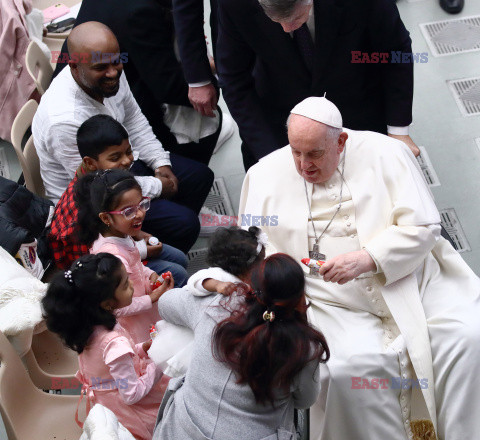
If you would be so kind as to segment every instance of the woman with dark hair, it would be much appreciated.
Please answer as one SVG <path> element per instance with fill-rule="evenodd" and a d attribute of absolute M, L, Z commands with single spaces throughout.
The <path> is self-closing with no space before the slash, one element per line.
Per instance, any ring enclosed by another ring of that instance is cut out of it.
<path fill-rule="evenodd" d="M 227 298 L 221 295 L 201 297 L 191 295 L 186 289 L 174 289 L 164 294 L 158 302 L 159 311 L 166 321 L 191 328 L 195 334 L 192 362 L 186 376 L 171 380 L 159 414 L 160 422 L 154 433 L 154 440 L 166 439 L 185 440 L 247 440 L 266 439 L 293 440 L 296 436 L 294 426 L 294 408 L 309 408 L 316 400 L 320 389 L 319 362 L 326 362 L 330 355 L 324 336 L 308 324 L 306 315 L 305 284 L 303 271 L 292 258 L 284 254 L 274 254 L 255 266 L 248 281 L 251 286 L 238 285 L 236 291 Z"/>

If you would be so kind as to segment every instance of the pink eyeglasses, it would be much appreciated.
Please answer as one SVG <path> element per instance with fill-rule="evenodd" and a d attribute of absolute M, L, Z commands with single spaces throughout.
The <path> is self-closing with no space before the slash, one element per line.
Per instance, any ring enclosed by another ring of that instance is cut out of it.
<path fill-rule="evenodd" d="M 130 220 L 134 218 L 137 213 L 139 209 L 145 212 L 149 210 L 150 206 L 150 198 L 148 197 L 142 197 L 142 198 L 141 202 L 137 205 L 133 206 L 130 206 L 120 211 L 110 211 L 106 213 L 113 214 L 122 214 L 125 218 L 126 220 Z"/>

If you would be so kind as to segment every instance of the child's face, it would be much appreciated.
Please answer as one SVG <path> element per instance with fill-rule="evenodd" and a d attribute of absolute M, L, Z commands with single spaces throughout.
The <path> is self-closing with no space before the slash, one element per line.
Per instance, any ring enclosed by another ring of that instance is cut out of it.
<path fill-rule="evenodd" d="M 132 303 L 132 299 L 134 291 L 133 285 L 129 278 L 124 265 L 122 264 L 120 269 L 121 273 L 121 280 L 115 292 L 115 304 L 114 308 L 116 309 L 128 306 Z"/>
<path fill-rule="evenodd" d="M 84 157 L 83 161 L 86 165 L 89 171 L 112 169 L 122 169 L 129 170 L 130 167 L 134 159 L 132 149 L 128 139 L 124 139 L 120 145 L 115 145 L 107 147 L 103 152 L 98 155 L 98 159 L 94 159 L 88 156 Z"/>
<path fill-rule="evenodd" d="M 133 218 L 128 220 L 123 214 L 118 214 L 100 213 L 100 217 L 107 226 L 109 231 L 112 235 L 120 237 L 135 236 L 141 230 L 143 221 L 145 217 L 145 210 L 138 208 Z M 131 189 L 121 194 L 118 204 L 111 211 L 121 211 L 129 207 L 134 207 L 139 205 L 142 200 L 142 194 L 140 190 L 136 189 Z"/>

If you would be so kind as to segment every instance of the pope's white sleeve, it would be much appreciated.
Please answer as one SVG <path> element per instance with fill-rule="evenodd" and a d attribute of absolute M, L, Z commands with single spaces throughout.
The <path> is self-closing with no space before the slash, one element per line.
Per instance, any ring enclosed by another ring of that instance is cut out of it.
<path fill-rule="evenodd" d="M 399 226 L 393 225 L 387 228 L 364 246 L 364 249 L 369 253 L 376 264 L 378 273 L 384 272 L 386 286 L 406 276 L 415 271 L 431 251 L 435 245 L 440 235 L 440 225 L 436 224 L 422 226 Z"/>
<path fill-rule="evenodd" d="M 242 185 L 240 199 L 238 213 L 238 217 L 240 218 L 242 214 L 245 214 L 247 209 L 247 203 L 249 200 L 249 184 L 250 176 L 249 172 L 247 172 Z"/>

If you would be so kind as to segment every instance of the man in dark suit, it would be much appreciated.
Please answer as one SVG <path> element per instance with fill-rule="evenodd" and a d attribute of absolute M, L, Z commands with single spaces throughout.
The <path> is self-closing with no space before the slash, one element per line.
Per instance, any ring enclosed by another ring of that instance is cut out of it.
<path fill-rule="evenodd" d="M 128 60 L 124 64 L 124 70 L 132 92 L 142 111 L 151 125 L 156 136 L 169 151 L 207 164 L 217 143 L 222 123 L 214 134 L 201 138 L 199 143 L 178 144 L 177 140 L 163 120 L 162 104 L 168 104 L 192 107 L 188 97 L 188 85 L 185 80 L 181 63 L 176 58 L 174 47 L 175 30 L 173 24 L 171 0 L 83 0 L 76 22 L 75 27 L 88 21 L 98 21 L 108 26 L 116 36 L 120 46 L 120 52 L 128 54 Z M 61 56 L 57 65 L 56 75 L 66 64 Z M 62 48 L 62 53 L 68 53 L 66 42 Z"/>
<path fill-rule="evenodd" d="M 240 129 L 245 169 L 264 156 L 288 143 L 285 124 L 290 109 L 308 96 L 323 96 L 326 92 L 326 97 L 337 105 L 343 116 L 345 126 L 357 130 L 368 130 L 387 133 L 403 141 L 418 155 L 418 149 L 408 135 L 408 126 L 412 120 L 413 78 L 413 64 L 409 34 L 399 16 L 394 0 L 312 0 L 259 0 L 231 0 L 219 0 L 218 13 L 217 67 L 225 100 Z"/>
<path fill-rule="evenodd" d="M 173 14 L 180 58 L 184 67 L 185 78 L 189 85 L 188 97 L 193 107 L 204 116 L 213 116 L 213 110 L 217 108 L 218 95 L 216 79 L 213 74 L 205 40 L 204 23 L 204 0 L 173 0 Z M 217 0 L 210 0 L 211 11 L 210 22 L 213 55 L 215 56 L 217 33 Z"/>

